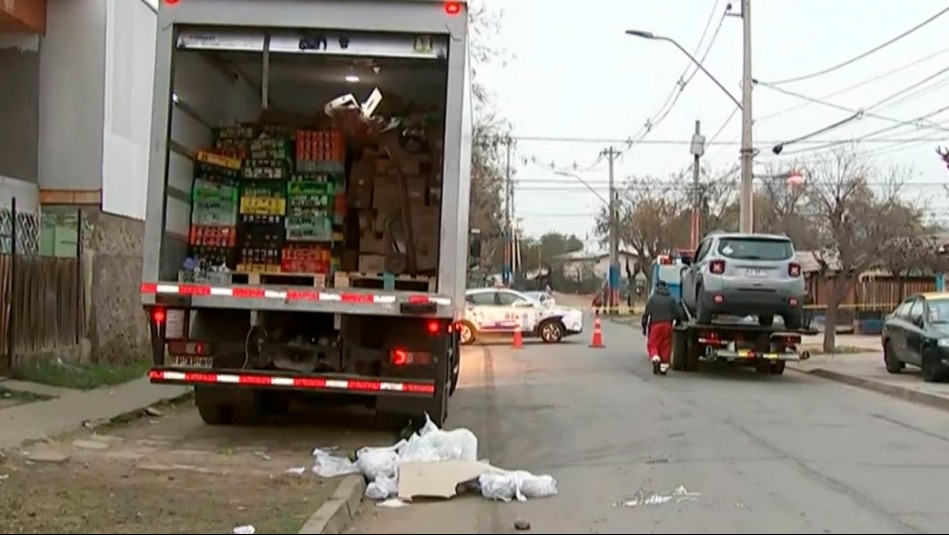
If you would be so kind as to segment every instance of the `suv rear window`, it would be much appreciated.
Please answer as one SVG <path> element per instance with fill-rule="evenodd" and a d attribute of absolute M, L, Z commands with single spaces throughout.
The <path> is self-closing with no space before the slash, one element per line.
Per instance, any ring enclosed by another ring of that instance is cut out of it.
<path fill-rule="evenodd" d="M 790 260 L 794 255 L 793 246 L 789 240 L 764 239 L 756 238 L 722 238 L 718 247 L 718 253 L 725 257 L 743 260 L 756 260 L 775 261 Z"/>

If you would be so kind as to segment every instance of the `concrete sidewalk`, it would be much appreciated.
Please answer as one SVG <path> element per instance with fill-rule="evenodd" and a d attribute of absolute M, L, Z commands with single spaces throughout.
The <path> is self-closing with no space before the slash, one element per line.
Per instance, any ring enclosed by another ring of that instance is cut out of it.
<path fill-rule="evenodd" d="M 790 369 L 874 391 L 902 399 L 943 409 L 949 410 L 949 383 L 927 383 L 922 380 L 918 369 L 908 366 L 901 374 L 889 374 L 885 368 L 881 352 L 835 355 L 820 355 L 803 362 L 789 364 Z"/>
<path fill-rule="evenodd" d="M 85 391 L 66 392 L 55 399 L 24 404 L 0 410 L 0 449 L 17 448 L 26 441 L 50 438 L 79 428 L 86 422 L 109 420 L 161 402 L 176 399 L 190 392 L 190 387 L 171 385 L 153 385 L 144 377 L 124 384 Z"/>
<path fill-rule="evenodd" d="M 837 334 L 835 338 L 835 345 L 840 348 L 858 348 L 867 352 L 882 352 L 882 344 L 880 335 L 865 335 L 843 334 Z M 824 332 L 811 336 L 804 336 L 802 342 L 804 348 L 810 350 L 812 353 L 822 348 Z"/>

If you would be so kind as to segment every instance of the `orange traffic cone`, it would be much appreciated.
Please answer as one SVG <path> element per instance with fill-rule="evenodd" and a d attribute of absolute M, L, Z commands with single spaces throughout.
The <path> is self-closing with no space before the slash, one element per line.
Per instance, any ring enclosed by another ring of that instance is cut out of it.
<path fill-rule="evenodd" d="M 601 322 L 598 314 L 595 318 L 591 344 L 590 344 L 589 348 L 605 348 L 602 337 Z"/>
<path fill-rule="evenodd" d="M 519 349 L 523 347 L 523 339 L 521 329 L 521 323 L 517 322 L 513 335 L 513 339 L 512 346 L 515 349 Z"/>

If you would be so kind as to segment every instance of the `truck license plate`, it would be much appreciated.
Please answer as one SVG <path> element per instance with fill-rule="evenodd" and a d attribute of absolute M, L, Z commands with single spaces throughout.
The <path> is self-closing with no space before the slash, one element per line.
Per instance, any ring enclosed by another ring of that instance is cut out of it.
<path fill-rule="evenodd" d="M 171 357 L 171 361 L 170 366 L 178 368 L 211 368 L 214 360 L 210 357 L 187 356 L 177 355 Z"/>

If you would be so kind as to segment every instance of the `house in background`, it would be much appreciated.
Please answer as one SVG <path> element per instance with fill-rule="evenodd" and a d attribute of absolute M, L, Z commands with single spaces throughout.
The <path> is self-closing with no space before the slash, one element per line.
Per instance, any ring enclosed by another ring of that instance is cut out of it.
<path fill-rule="evenodd" d="M 0 3 L 0 135 L 0 209 L 5 209 L 8 224 L 0 228 L 9 241 L 10 206 L 16 197 L 18 252 L 49 257 L 75 257 L 80 236 L 82 242 L 84 314 L 83 340 L 100 360 L 121 360 L 148 354 L 148 328 L 139 300 L 150 128 L 156 24 L 154 0 L 18 0 Z"/>
<path fill-rule="evenodd" d="M 610 260 L 608 252 L 599 252 L 593 253 L 585 251 L 578 251 L 557 257 L 563 262 L 562 273 L 564 278 L 573 281 L 580 281 L 590 277 L 605 279 L 608 273 Z M 619 254 L 619 265 L 622 279 L 625 279 L 625 270 L 627 263 L 634 274 L 639 260 L 638 254 L 634 251 L 620 249 Z"/>

